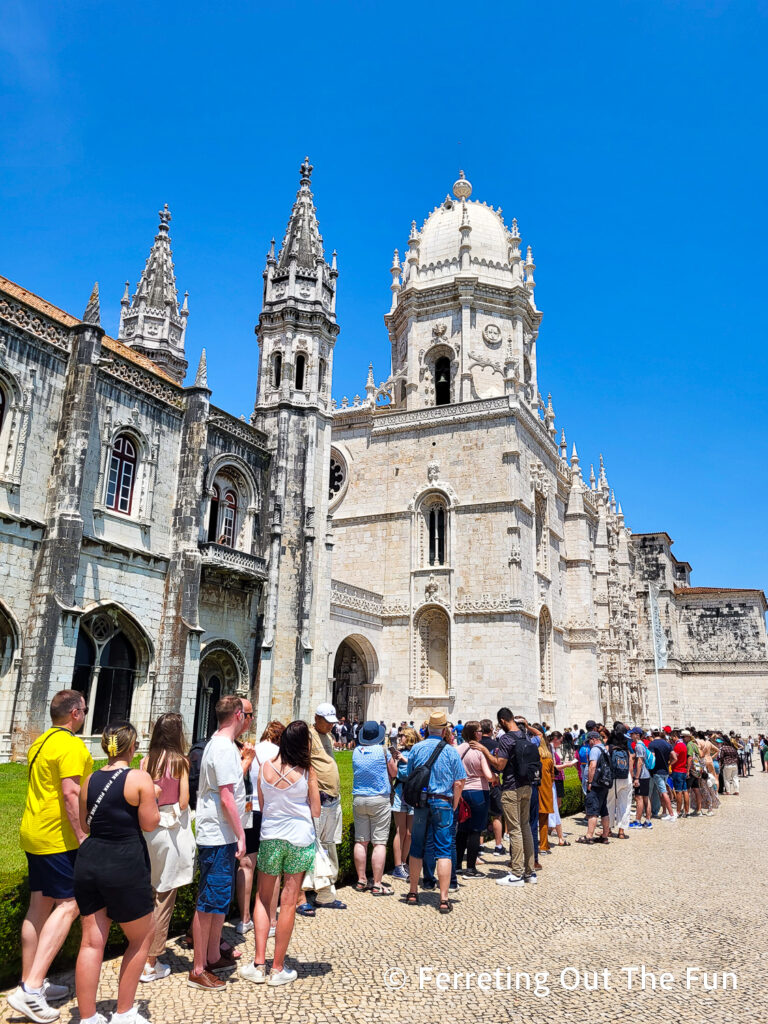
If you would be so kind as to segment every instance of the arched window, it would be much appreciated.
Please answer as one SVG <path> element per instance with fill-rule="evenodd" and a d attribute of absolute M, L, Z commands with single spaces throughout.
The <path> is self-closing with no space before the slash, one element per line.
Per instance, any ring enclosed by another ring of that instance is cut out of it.
<path fill-rule="evenodd" d="M 6 411 L 6 407 L 7 403 L 6 397 L 4 389 L 0 386 L 0 431 L 3 425 Z"/>
<path fill-rule="evenodd" d="M 272 365 L 272 383 L 274 388 L 279 388 L 281 384 L 282 374 L 282 353 L 276 352 L 273 358 Z"/>
<path fill-rule="evenodd" d="M 405 381 L 400 381 L 400 402 L 405 404 L 407 393 L 407 389 Z"/>
<path fill-rule="evenodd" d="M 430 507 L 429 514 L 429 565 L 445 565 L 445 508 L 441 505 Z"/>
<path fill-rule="evenodd" d="M 220 491 L 218 486 L 214 485 L 211 496 L 207 536 L 208 542 L 215 542 L 218 537 L 218 528 L 220 504 Z"/>
<path fill-rule="evenodd" d="M 295 370 L 295 390 L 304 390 L 306 358 L 303 354 L 299 354 L 296 359 Z"/>
<path fill-rule="evenodd" d="M 450 359 L 444 356 L 436 360 L 435 365 L 435 401 L 437 406 L 445 405 L 450 403 L 451 396 L 450 379 Z"/>
<path fill-rule="evenodd" d="M 220 534 L 217 542 L 229 547 L 233 547 L 234 543 L 237 511 L 237 496 L 233 490 L 227 490 L 225 494 L 220 506 Z"/>
<path fill-rule="evenodd" d="M 449 558 L 448 535 L 448 511 L 444 499 L 437 495 L 429 495 L 421 507 L 420 520 L 420 565 L 425 566 L 444 566 L 448 564 Z"/>
<path fill-rule="evenodd" d="M 113 445 L 107 484 L 105 503 L 107 509 L 128 515 L 131 513 L 137 462 L 137 454 L 135 442 L 127 435 L 118 435 Z"/>
<path fill-rule="evenodd" d="M 325 359 L 320 359 L 318 365 L 318 391 L 321 395 L 324 392 L 326 380 L 327 365 Z"/>

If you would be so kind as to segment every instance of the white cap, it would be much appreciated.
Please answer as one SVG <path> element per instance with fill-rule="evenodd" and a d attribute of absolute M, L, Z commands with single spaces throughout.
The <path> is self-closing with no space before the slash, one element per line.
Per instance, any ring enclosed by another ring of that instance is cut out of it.
<path fill-rule="evenodd" d="M 338 720 L 335 707 L 330 703 L 321 703 L 317 708 L 315 713 L 317 717 L 321 717 L 330 723 L 336 723 Z"/>

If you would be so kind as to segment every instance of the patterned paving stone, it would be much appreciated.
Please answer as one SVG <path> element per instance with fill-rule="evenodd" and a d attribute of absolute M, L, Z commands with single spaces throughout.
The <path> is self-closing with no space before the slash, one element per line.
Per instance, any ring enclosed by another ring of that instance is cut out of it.
<path fill-rule="evenodd" d="M 419 908 L 402 903 L 407 883 L 395 882 L 395 897 L 377 898 L 344 889 L 348 911 L 319 911 L 315 919 L 298 919 L 287 962 L 300 972 L 296 984 L 277 989 L 251 985 L 233 976 L 221 996 L 199 994 L 185 987 L 190 954 L 172 942 L 167 960 L 174 972 L 169 979 L 139 988 L 140 1009 L 155 1024 L 236 1024 L 253 1019 L 261 1024 L 328 1024 L 387 1020 L 393 1024 L 432 1024 L 449 1019 L 458 1022 L 584 1020 L 597 1023 L 625 1021 L 629 1011 L 660 1022 L 695 1022 L 715 1016 L 725 1023 L 761 1009 L 768 987 L 768 965 L 752 930 L 768 909 L 765 885 L 768 857 L 766 838 L 768 776 L 758 774 L 742 783 L 742 796 L 727 798 L 714 817 L 655 824 L 652 830 L 630 830 L 630 840 L 603 846 L 556 849 L 544 859 L 538 885 L 504 890 L 493 883 L 503 872 L 498 859 L 486 853 L 485 878 L 462 882 L 451 916 L 438 916 L 435 894 L 425 894 Z M 105 963 L 100 991 L 100 1012 L 113 1010 L 120 959 Z M 706 989 L 725 972 L 736 974 L 737 992 Z M 246 956 L 253 954 L 253 935 L 243 940 L 227 930 Z M 62 1006 L 62 1024 L 78 1021 L 74 1002 Z M 584 829 L 569 819 L 571 841 Z M 662 992 L 662 973 L 673 975 Z M 74 981 L 71 972 L 57 980 Z"/>

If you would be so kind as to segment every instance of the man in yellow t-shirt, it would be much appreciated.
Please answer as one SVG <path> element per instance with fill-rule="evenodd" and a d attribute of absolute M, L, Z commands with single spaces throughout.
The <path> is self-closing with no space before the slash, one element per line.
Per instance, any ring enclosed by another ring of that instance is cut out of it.
<path fill-rule="evenodd" d="M 68 987 L 49 984 L 46 978 L 47 971 L 64 942 L 78 913 L 73 886 L 74 866 L 78 848 L 85 836 L 80 826 L 79 801 L 81 779 L 91 773 L 93 761 L 84 743 L 75 734 L 83 728 L 88 708 L 81 692 L 63 689 L 51 700 L 50 713 L 53 726 L 34 742 L 28 753 L 29 778 L 25 807 L 20 830 L 20 845 L 27 855 L 30 893 L 30 904 L 22 926 L 22 984 L 6 997 L 13 1009 L 39 1024 L 49 1024 L 60 1016 L 59 1011 L 49 1005 L 48 1000 L 67 998 Z"/>

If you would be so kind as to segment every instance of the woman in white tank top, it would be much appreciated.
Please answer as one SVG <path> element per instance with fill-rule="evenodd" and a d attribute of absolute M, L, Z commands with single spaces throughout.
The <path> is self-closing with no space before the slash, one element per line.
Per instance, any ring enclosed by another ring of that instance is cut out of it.
<path fill-rule="evenodd" d="M 313 819 L 320 817 L 320 798 L 316 774 L 310 763 L 310 736 L 307 724 L 301 720 L 288 724 L 280 738 L 278 756 L 262 765 L 258 778 L 258 797 L 262 815 L 260 844 L 257 858 L 258 878 L 258 895 L 255 906 L 255 962 L 245 964 L 239 968 L 240 977 L 255 983 L 267 981 L 265 961 L 266 946 L 270 923 L 269 909 L 282 874 L 284 880 L 281 907 L 276 930 L 273 966 L 268 983 L 273 986 L 294 982 L 297 977 L 297 971 L 285 968 L 284 959 L 294 926 L 296 905 L 304 874 L 314 866 L 315 833 Z"/>

